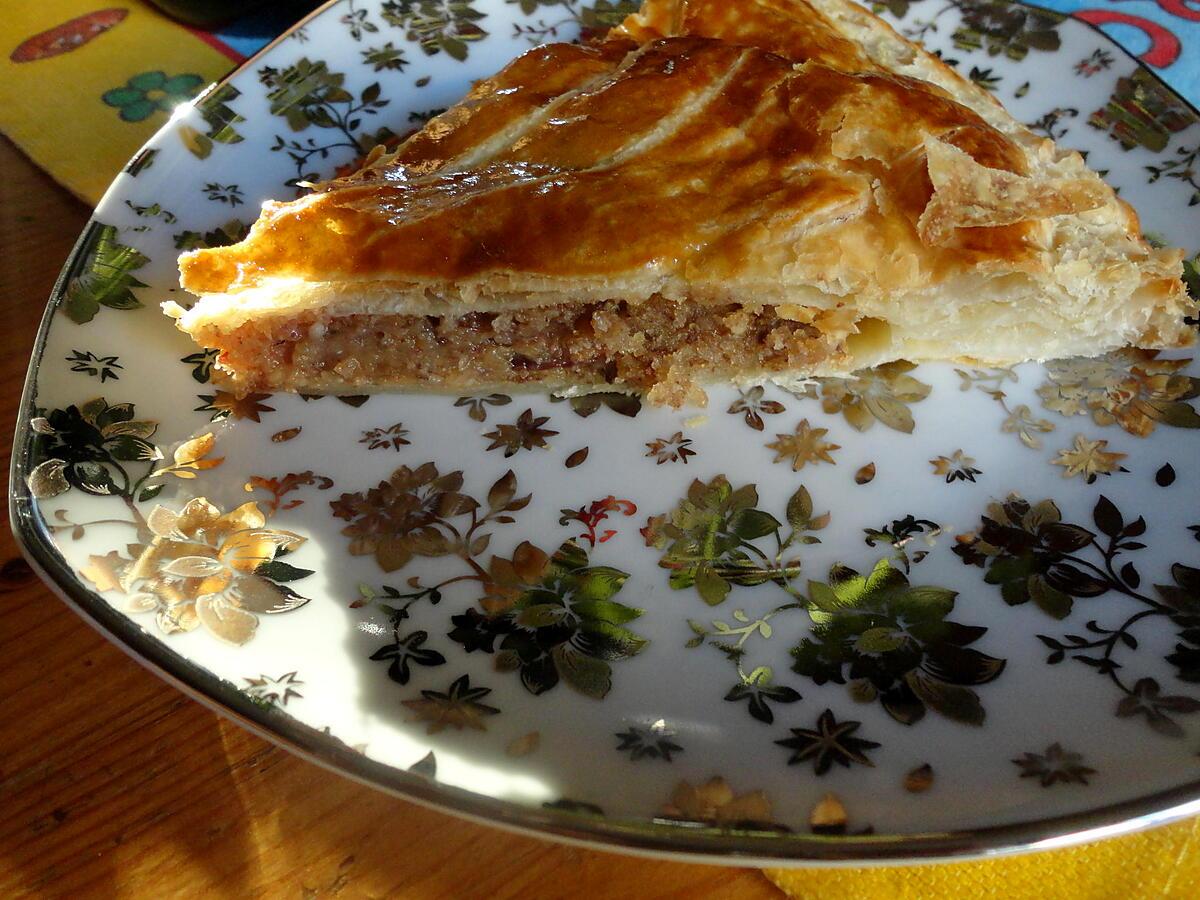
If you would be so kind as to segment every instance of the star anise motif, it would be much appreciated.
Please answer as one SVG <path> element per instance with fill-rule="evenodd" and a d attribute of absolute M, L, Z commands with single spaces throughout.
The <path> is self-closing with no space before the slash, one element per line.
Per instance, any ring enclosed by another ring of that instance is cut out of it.
<path fill-rule="evenodd" d="M 260 402 L 271 397 L 270 393 L 251 393 L 241 398 L 230 392 L 219 390 L 213 395 L 196 395 L 206 403 L 198 408 L 194 411 L 212 412 L 211 421 L 216 421 L 230 417 L 239 420 L 246 419 L 258 423 L 262 413 L 275 411 L 275 409 Z"/>
<path fill-rule="evenodd" d="M 776 455 L 773 462 L 777 463 L 790 459 L 792 471 L 799 471 L 808 463 L 818 464 L 822 462 L 836 464 L 831 455 L 832 451 L 839 450 L 840 446 L 823 440 L 829 429 L 811 427 L 807 419 L 802 419 L 792 434 L 777 434 L 776 440 L 767 444 L 767 448 L 774 451 Z"/>
<path fill-rule="evenodd" d="M 742 414 L 747 425 L 756 431 L 762 431 L 764 427 L 762 415 L 775 415 L 785 411 L 785 407 L 782 403 L 772 400 L 763 400 L 764 388 L 760 386 L 754 386 L 748 390 L 742 391 L 739 399 L 733 402 L 727 410 L 728 414 Z"/>
<path fill-rule="evenodd" d="M 102 384 L 109 379 L 118 380 L 119 376 L 116 371 L 125 368 L 118 363 L 119 356 L 110 356 L 100 357 L 90 351 L 73 350 L 71 355 L 65 360 L 72 364 L 70 371 L 98 377 Z"/>
<path fill-rule="evenodd" d="M 1119 462 L 1128 455 L 1124 453 L 1107 451 L 1108 441 L 1102 439 L 1092 441 L 1081 435 L 1076 435 L 1073 447 L 1061 449 L 1051 463 L 1064 467 L 1063 477 L 1068 478 L 1079 475 L 1089 484 L 1095 483 L 1098 475 L 1110 475 L 1115 471 L 1123 472 L 1127 471 Z"/>
<path fill-rule="evenodd" d="M 659 720 L 648 728 L 632 726 L 626 731 L 614 734 L 620 740 L 617 751 L 629 751 L 631 760 L 636 761 L 643 758 L 660 759 L 671 763 L 673 753 L 683 752 L 683 747 L 671 739 L 676 733 Z"/>
<path fill-rule="evenodd" d="M 548 416 L 534 416 L 532 409 L 526 409 L 518 418 L 516 422 L 510 425 L 499 424 L 496 429 L 483 435 L 493 441 L 486 449 L 489 451 L 503 447 L 505 457 L 511 457 L 521 450 L 530 450 L 536 448 L 548 448 L 547 438 L 559 434 L 555 431 L 542 428 L 549 420 Z"/>
<path fill-rule="evenodd" d="M 693 440 L 684 437 L 682 431 L 677 431 L 672 436 L 665 438 L 658 438 L 651 442 L 646 443 L 648 450 L 645 456 L 650 457 L 655 457 L 658 465 L 668 462 L 680 461 L 686 464 L 688 456 L 695 456 L 697 452 L 689 448 Z"/>
<path fill-rule="evenodd" d="M 1048 747 L 1043 754 L 1027 752 L 1021 757 L 1011 761 L 1022 769 L 1020 777 L 1037 777 L 1044 788 L 1059 783 L 1073 783 L 1088 785 L 1088 775 L 1096 774 L 1096 770 L 1084 765 L 1082 754 L 1066 750 L 1056 741 Z"/>
<path fill-rule="evenodd" d="M 848 768 L 853 763 L 873 767 L 874 763 L 867 757 L 866 752 L 879 747 L 879 743 L 851 736 L 860 728 L 861 723 L 856 721 L 837 722 L 831 710 L 827 708 L 818 718 L 815 729 L 791 728 L 793 737 L 774 742 L 794 751 L 788 761 L 789 765 L 811 760 L 817 776 L 827 773 L 834 762 Z"/>
<path fill-rule="evenodd" d="M 464 674 L 455 680 L 446 692 L 422 690 L 420 699 L 402 701 L 402 705 L 416 713 L 413 720 L 427 723 L 427 733 L 434 734 L 450 727 L 460 730 L 466 728 L 486 731 L 485 717 L 500 714 L 500 709 L 480 702 L 482 698 L 491 693 L 491 688 L 474 687 L 470 685 L 469 676 Z"/>
<path fill-rule="evenodd" d="M 408 430 L 403 428 L 402 423 L 398 422 L 388 427 L 378 427 L 363 431 L 359 443 L 367 444 L 369 450 L 392 448 L 399 451 L 402 446 L 411 444 L 406 437 Z"/>
<path fill-rule="evenodd" d="M 286 706 L 288 701 L 293 698 L 299 698 L 303 696 L 295 687 L 305 684 L 297 678 L 298 672 L 292 671 L 276 677 L 268 676 L 264 674 L 254 678 L 243 678 L 248 683 L 245 692 L 254 698 L 273 705 Z"/>

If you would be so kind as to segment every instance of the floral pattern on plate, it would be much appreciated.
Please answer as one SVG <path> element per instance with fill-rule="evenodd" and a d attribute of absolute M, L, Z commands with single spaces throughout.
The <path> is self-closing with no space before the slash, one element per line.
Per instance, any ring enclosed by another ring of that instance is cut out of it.
<path fill-rule="evenodd" d="M 600 34 L 634 4 L 567 0 L 343 2 L 334 4 L 169 122 L 115 182 L 70 264 L 41 342 L 23 434 L 22 538 L 84 608 L 139 625 L 123 639 L 259 724 L 388 787 L 551 832 L 743 858 L 822 857 L 829 836 L 910 835 L 892 846 L 847 843 L 856 857 L 923 852 L 916 832 L 949 832 L 945 853 L 981 850 L 980 829 L 1018 824 L 991 843 L 1016 846 L 1039 828 L 1069 833 L 1077 817 L 1133 801 L 1143 812 L 1193 797 L 1200 728 L 1200 480 L 1192 461 L 1200 435 L 1200 368 L 1190 355 L 1128 350 L 1104 358 L 986 370 L 895 363 L 791 392 L 773 386 L 715 387 L 707 411 L 650 409 L 633 396 L 236 396 L 209 385 L 214 358 L 179 336 L 156 306 L 179 295 L 175 262 L 179 251 L 240 240 L 263 199 L 295 196 L 302 182 L 347 171 L 376 144 L 393 145 L 532 43 Z M 1137 207 L 1153 239 L 1200 251 L 1194 168 L 1200 117 L 1102 35 L 1064 16 L 998 0 L 899 0 L 878 9 L 1004 103 L 1034 130 L 1079 150 Z M 111 100 L 134 116 L 150 78 Z M 1189 287 L 1200 290 L 1194 256 L 1186 265 Z"/>

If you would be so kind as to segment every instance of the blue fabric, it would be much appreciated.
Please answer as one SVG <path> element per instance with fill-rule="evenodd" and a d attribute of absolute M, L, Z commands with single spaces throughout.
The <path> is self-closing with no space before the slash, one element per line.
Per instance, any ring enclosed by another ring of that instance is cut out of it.
<path fill-rule="evenodd" d="M 1133 55 L 1139 57 L 1152 54 L 1147 66 L 1194 106 L 1200 106 L 1200 0 L 1037 0 L 1037 5 L 1087 20 L 1094 13 L 1097 18 L 1117 15 L 1141 21 L 1136 24 L 1113 22 L 1097 25 L 1101 30 Z M 1154 65 L 1154 56 L 1156 49 L 1160 56 L 1170 55 L 1175 57 L 1164 65 Z M 1178 53 L 1171 53 L 1172 45 L 1178 46 Z M 1149 23 L 1149 31 L 1143 26 L 1141 22 Z M 1155 34 L 1154 26 L 1163 30 Z"/>
<path fill-rule="evenodd" d="M 294 23 L 298 15 L 296 6 L 292 4 L 268 4 L 254 12 L 217 28 L 211 33 L 233 50 L 245 57 L 251 56 Z"/>

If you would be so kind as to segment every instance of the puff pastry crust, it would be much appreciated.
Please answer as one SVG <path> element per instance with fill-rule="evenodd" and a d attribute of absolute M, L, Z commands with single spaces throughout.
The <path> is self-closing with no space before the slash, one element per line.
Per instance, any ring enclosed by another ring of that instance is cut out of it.
<path fill-rule="evenodd" d="M 1151 248 L 1142 240 L 1136 215 L 1080 158 L 1020 126 L 993 98 L 848 0 L 649 0 L 599 46 L 549 45 L 525 53 L 390 154 L 374 153 L 358 173 L 319 185 L 295 202 L 268 202 L 243 243 L 185 253 L 180 259 L 183 287 L 200 298 L 189 310 L 169 303 L 167 312 L 202 346 L 219 348 L 218 371 L 238 389 L 331 392 L 415 388 L 452 391 L 519 387 L 648 390 L 652 402 L 704 402 L 702 382 L 839 374 L 897 358 L 997 363 L 1101 353 L 1126 344 L 1165 348 L 1189 341 L 1180 251 Z"/>

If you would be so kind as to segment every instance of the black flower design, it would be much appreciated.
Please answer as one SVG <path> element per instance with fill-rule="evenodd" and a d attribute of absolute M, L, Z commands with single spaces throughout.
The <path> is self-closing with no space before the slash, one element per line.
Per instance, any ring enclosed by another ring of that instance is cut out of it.
<path fill-rule="evenodd" d="M 886 560 L 881 560 L 866 577 L 842 565 L 832 568 L 828 583 L 809 582 L 809 595 L 814 631 L 793 650 L 793 670 L 819 683 L 850 683 L 852 694 L 860 701 L 879 699 L 885 710 L 897 721 L 911 725 L 922 718 L 928 707 L 953 720 L 974 725 L 982 724 L 986 712 L 972 687 L 996 680 L 1006 662 L 970 647 L 987 629 L 947 620 L 958 595 L 953 590 L 932 586 L 914 586 Z"/>
<path fill-rule="evenodd" d="M 1142 678 L 1136 682 L 1130 694 L 1122 698 L 1117 706 L 1116 717 L 1126 718 L 1138 716 L 1144 717 L 1152 729 L 1170 737 L 1184 737 L 1184 729 L 1167 713 L 1188 714 L 1200 711 L 1200 702 L 1190 697 L 1174 695 L 1162 695 L 1159 683 L 1154 678 Z"/>
<path fill-rule="evenodd" d="M 683 747 L 671 739 L 675 733 L 659 721 L 647 729 L 632 725 L 628 730 L 615 734 L 619 741 L 617 750 L 623 752 L 628 751 L 633 762 L 644 758 L 653 759 L 661 759 L 667 762 L 672 762 L 672 754 L 683 752 Z"/>
<path fill-rule="evenodd" d="M 838 722 L 831 710 L 827 708 L 818 718 L 815 729 L 791 728 L 792 737 L 774 742 L 793 751 L 787 763 L 791 765 L 812 760 L 816 776 L 824 775 L 835 762 L 847 768 L 853 763 L 871 767 L 875 764 L 867 757 L 866 752 L 882 746 L 876 742 L 851 736 L 862 726 L 858 721 Z"/>
<path fill-rule="evenodd" d="M 1028 752 L 1011 761 L 1021 769 L 1020 778 L 1034 777 L 1038 778 L 1042 787 L 1049 787 L 1058 783 L 1067 784 L 1072 783 L 1088 785 L 1088 776 L 1096 774 L 1096 770 L 1084 765 L 1082 754 L 1066 750 L 1057 741 L 1048 747 L 1043 754 Z"/>
<path fill-rule="evenodd" d="M 724 699 L 733 702 L 748 701 L 749 714 L 759 721 L 769 724 L 774 722 L 774 712 L 768 703 L 792 703 L 802 699 L 801 694 L 792 688 L 782 685 L 771 685 L 771 670 L 764 666 L 759 666 L 731 688 Z"/>
<path fill-rule="evenodd" d="M 1155 585 L 1155 589 L 1163 603 L 1170 609 L 1170 618 L 1179 629 L 1177 643 L 1173 652 L 1166 657 L 1167 661 L 1177 669 L 1177 676 L 1183 681 L 1190 683 L 1200 683 L 1200 569 L 1177 563 L 1171 567 L 1173 585 Z"/>
<path fill-rule="evenodd" d="M 389 678 L 401 684 L 407 684 L 411 676 L 411 665 L 430 666 L 437 666 L 445 664 L 445 658 L 440 652 L 424 646 L 429 634 L 422 630 L 415 631 L 407 635 L 399 635 L 399 629 L 395 627 L 393 641 L 376 650 L 369 658 L 374 661 L 386 660 L 390 663 L 387 672 Z"/>
<path fill-rule="evenodd" d="M 483 435 L 492 440 L 486 450 L 504 449 L 504 455 L 507 459 L 522 450 L 531 450 L 535 448 L 548 449 L 547 439 L 559 433 L 543 427 L 549 420 L 548 416 L 534 416 L 532 409 L 528 409 L 519 415 L 515 423 L 497 425 L 496 429 Z"/>
<path fill-rule="evenodd" d="M 1096 533 L 1080 526 L 1063 522 L 1058 506 L 1048 499 L 1033 505 L 1014 494 L 1005 501 L 989 505 L 978 533 L 960 542 L 953 550 L 966 563 L 987 567 L 985 582 L 1000 586 L 1003 599 L 1010 605 L 1019 605 L 1030 601 L 1056 619 L 1063 619 L 1072 611 L 1073 599 L 1099 596 L 1110 588 L 1092 564 L 1080 561 L 1072 554 L 1092 544 Z M 1139 519 L 1129 526 L 1128 537 L 1134 537 L 1145 531 L 1145 522 Z"/>
<path fill-rule="evenodd" d="M 154 462 L 163 458 L 161 452 L 150 440 L 157 430 L 157 423 L 135 419 L 135 407 L 129 403 L 110 404 L 102 397 L 80 405 L 51 410 L 34 420 L 32 426 L 39 440 L 37 455 L 43 460 L 29 476 L 37 496 L 50 496 L 74 487 L 91 494 L 131 496 L 135 488 L 126 470 L 125 463 Z"/>
<path fill-rule="evenodd" d="M 481 602 L 488 615 L 469 610 L 450 619 L 455 627 L 448 635 L 468 651 L 496 652 L 496 669 L 519 672 L 523 686 L 535 695 L 554 688 L 561 680 L 588 697 L 603 698 L 611 688 L 611 662 L 626 659 L 641 651 L 647 641 L 624 626 L 643 612 L 612 599 L 629 577 L 625 572 L 607 566 L 590 566 L 587 552 L 573 541 L 566 541 L 550 556 L 527 542 L 519 544 L 511 558 L 493 557 L 484 581 L 485 596 Z"/>

